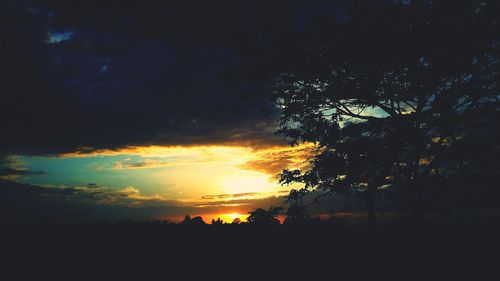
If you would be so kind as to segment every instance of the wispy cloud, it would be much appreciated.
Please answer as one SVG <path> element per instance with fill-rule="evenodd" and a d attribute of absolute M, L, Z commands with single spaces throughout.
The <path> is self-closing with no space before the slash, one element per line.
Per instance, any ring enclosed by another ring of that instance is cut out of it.
<path fill-rule="evenodd" d="M 25 176 L 34 175 L 42 175 L 46 173 L 43 171 L 33 171 L 26 168 L 24 163 L 15 157 L 4 157 L 0 159 L 0 179 L 15 180 Z"/>
<path fill-rule="evenodd" d="M 228 194 L 210 195 L 206 195 L 202 197 L 202 199 L 207 200 L 214 200 L 227 199 L 245 197 L 251 197 L 259 194 L 261 193 L 239 193 L 237 194 Z"/>
<path fill-rule="evenodd" d="M 49 31 L 45 40 L 45 43 L 50 44 L 55 44 L 60 43 L 71 40 L 73 37 L 75 33 L 73 30 L 68 30 L 70 31 L 57 32 L 53 31 Z"/>
<path fill-rule="evenodd" d="M 41 175 L 46 173 L 42 171 L 37 171 L 23 170 L 15 169 L 4 167 L 0 167 L 0 176 L 9 175 Z"/>
<path fill-rule="evenodd" d="M 148 159 L 146 159 L 140 162 L 125 162 L 119 161 L 114 163 L 112 170 L 116 170 L 135 169 L 143 169 L 160 168 L 164 167 L 171 166 L 171 164 L 163 161 L 154 160 Z"/>
<path fill-rule="evenodd" d="M 259 199 L 271 197 L 276 196 L 282 196 L 286 194 L 290 191 L 281 190 L 283 191 L 269 192 L 252 192 L 244 193 L 226 194 L 210 195 L 206 195 L 202 196 L 202 200 L 213 201 L 225 201 L 238 200 L 245 199 L 243 200 L 255 199 Z"/>

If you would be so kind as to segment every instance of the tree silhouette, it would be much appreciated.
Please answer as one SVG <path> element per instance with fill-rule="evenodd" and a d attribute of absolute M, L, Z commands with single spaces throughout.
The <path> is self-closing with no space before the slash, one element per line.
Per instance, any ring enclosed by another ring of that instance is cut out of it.
<path fill-rule="evenodd" d="M 274 77 L 267 89 L 270 97 L 280 110 L 280 127 L 278 132 L 290 139 L 293 145 L 310 142 L 317 145 L 317 152 L 308 171 L 286 170 L 281 174 L 281 184 L 304 183 L 304 191 L 319 190 L 326 194 L 343 190 L 354 190 L 364 193 L 369 223 L 376 223 L 375 196 L 382 190 L 399 190 L 409 200 L 406 208 L 416 214 L 422 214 L 429 199 L 442 191 L 442 185 L 456 188 L 465 177 L 470 185 L 479 177 L 484 176 L 490 179 L 498 176 L 499 136 L 498 130 L 487 129 L 498 125 L 500 68 L 499 3 L 495 1 L 442 1 L 402 1 L 398 3 L 352 6 L 346 23 L 327 16 L 320 17 L 302 33 L 291 36 L 288 41 L 281 39 L 267 57 L 265 75 Z M 263 209 L 251 218 L 270 217 Z"/>
<path fill-rule="evenodd" d="M 217 218 L 217 220 L 212 219 L 211 224 L 214 225 L 222 225 L 224 224 L 222 220 L 219 218 Z"/>
<path fill-rule="evenodd" d="M 185 219 L 181 222 L 184 224 L 190 223 L 191 221 L 191 216 L 189 215 L 187 215 L 183 218 Z"/>
<path fill-rule="evenodd" d="M 246 219 L 250 224 L 263 225 L 279 225 L 280 221 L 278 220 L 277 216 L 283 212 L 283 208 L 279 207 L 272 207 L 267 210 L 260 208 L 256 209 L 255 211 L 249 212 L 250 216 Z"/>
<path fill-rule="evenodd" d="M 190 215 L 186 215 L 184 219 L 181 223 L 181 224 L 188 225 L 205 225 L 205 223 L 202 218 L 203 217 L 198 216 L 191 218 L 191 216 Z"/>
<path fill-rule="evenodd" d="M 301 224 L 305 223 L 310 220 L 310 216 L 307 212 L 307 208 L 303 205 L 302 198 L 307 194 L 307 190 L 302 189 L 300 190 L 291 190 L 287 200 L 290 204 L 289 208 L 285 211 L 286 219 L 284 220 L 284 224 Z"/>
<path fill-rule="evenodd" d="M 292 205 L 285 211 L 286 219 L 284 220 L 284 224 L 303 224 L 309 221 L 310 219 L 310 215 L 306 213 L 306 208 L 298 205 Z"/>

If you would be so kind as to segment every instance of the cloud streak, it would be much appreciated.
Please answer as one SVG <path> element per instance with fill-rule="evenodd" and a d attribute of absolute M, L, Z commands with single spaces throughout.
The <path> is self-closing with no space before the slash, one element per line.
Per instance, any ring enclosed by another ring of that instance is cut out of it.
<path fill-rule="evenodd" d="M 146 159 L 144 161 L 140 162 L 132 162 L 134 163 L 123 162 L 119 161 L 114 163 L 112 170 L 117 170 L 136 169 L 145 169 L 162 168 L 172 166 L 172 164 L 170 163 L 165 162 L 156 160 Z"/>
<path fill-rule="evenodd" d="M 243 199 L 245 200 L 252 199 L 256 199 L 277 196 L 282 196 L 289 193 L 287 192 L 289 191 L 278 191 L 276 192 L 252 192 L 244 193 L 226 194 L 210 195 L 206 195 L 202 196 L 202 200 L 223 201 L 239 200 Z"/>
<path fill-rule="evenodd" d="M 0 179 L 15 180 L 26 176 L 39 175 L 43 175 L 46 173 L 43 171 L 33 171 L 28 169 L 24 167 L 24 163 L 21 162 L 15 158 L 11 157 L 2 157 L 0 154 Z"/>
<path fill-rule="evenodd" d="M 72 39 L 74 35 L 74 31 L 70 31 L 60 32 L 49 31 L 47 34 L 47 39 L 46 37 L 45 43 L 50 44 L 56 44 L 71 40 Z"/>

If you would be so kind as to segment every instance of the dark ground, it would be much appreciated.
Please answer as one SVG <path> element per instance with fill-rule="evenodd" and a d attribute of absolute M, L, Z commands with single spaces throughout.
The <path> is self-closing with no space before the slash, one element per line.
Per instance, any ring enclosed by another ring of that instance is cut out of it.
<path fill-rule="evenodd" d="M 93 279 L 102 273 L 115 279 L 122 275 L 137 274 L 139 280 L 147 279 L 150 274 L 164 275 L 166 281 L 175 274 L 183 276 L 182 281 L 196 275 L 209 276 L 256 276 L 260 273 L 271 271 L 282 276 L 304 276 L 308 280 L 320 273 L 328 273 L 334 275 L 339 271 L 346 272 L 354 277 L 370 274 L 372 278 L 395 274 L 401 270 L 412 276 L 426 278 L 432 276 L 446 278 L 468 272 L 476 280 L 482 280 L 482 276 L 494 277 L 498 262 L 500 229 L 496 220 L 483 221 L 464 221 L 401 223 L 375 227 L 361 226 L 342 227 L 325 225 L 259 227 L 250 225 L 194 226 L 148 224 L 30 225 L 10 225 L 2 228 L 1 243 L 4 273 L 13 269 L 17 277 L 30 276 L 34 271 L 42 274 L 68 276 L 67 273 Z"/>

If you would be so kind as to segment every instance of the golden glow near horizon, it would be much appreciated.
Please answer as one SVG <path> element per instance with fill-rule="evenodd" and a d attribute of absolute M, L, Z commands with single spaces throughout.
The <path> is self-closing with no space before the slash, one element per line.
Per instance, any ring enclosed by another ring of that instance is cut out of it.
<path fill-rule="evenodd" d="M 195 213 L 190 216 L 192 217 L 201 216 L 204 222 L 208 224 L 209 224 L 213 221 L 211 220 L 217 221 L 217 219 L 221 219 L 223 223 L 230 224 L 236 219 L 239 219 L 241 223 L 242 222 L 246 222 L 249 215 L 248 213 L 240 212 L 241 213 L 235 212 L 231 212 L 233 213 Z M 161 219 L 165 219 L 169 221 L 177 223 L 181 222 L 184 218 L 184 216 L 168 216 Z"/>
<path fill-rule="evenodd" d="M 223 221 L 229 223 L 233 222 L 235 219 L 239 219 L 243 222 L 244 220 L 245 222 L 249 215 L 249 214 L 231 213 L 227 214 L 221 214 L 217 217 L 219 218 Z"/>
<path fill-rule="evenodd" d="M 89 148 L 84 148 L 80 151 L 60 155 L 59 159 L 86 159 L 91 158 L 102 159 L 92 166 L 96 173 L 111 173 L 115 176 L 129 174 L 164 187 L 155 189 L 155 193 L 146 195 L 153 195 L 168 199 L 186 201 L 230 201 L 234 199 L 241 199 L 263 198 L 258 194 L 267 194 L 264 196 L 280 196 L 286 187 L 282 187 L 278 184 L 277 175 L 285 168 L 300 168 L 307 165 L 307 158 L 314 145 L 288 146 L 273 146 L 256 148 L 234 145 L 230 146 L 215 145 L 211 146 L 152 146 L 130 147 L 114 150 L 93 150 Z M 128 182 L 127 186 L 132 186 L 139 189 L 142 194 L 146 189 Z"/>

